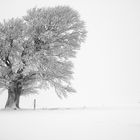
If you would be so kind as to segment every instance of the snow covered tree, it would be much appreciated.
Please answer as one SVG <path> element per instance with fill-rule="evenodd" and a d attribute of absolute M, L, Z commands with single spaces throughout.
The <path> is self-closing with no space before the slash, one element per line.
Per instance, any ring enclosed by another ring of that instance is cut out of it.
<path fill-rule="evenodd" d="M 63 96 L 67 96 L 67 93 L 76 91 L 71 87 L 70 81 L 72 77 L 72 69 L 73 65 L 70 59 L 71 58 L 75 57 L 77 51 L 80 47 L 86 36 L 86 32 L 85 28 L 84 23 L 80 18 L 78 12 L 66 6 L 58 6 L 53 8 L 35 8 L 28 10 L 27 15 L 22 18 L 11 19 L 0 23 L 0 88 L 6 88 L 8 91 L 8 98 L 6 103 L 5 108 L 18 109 L 20 96 L 29 94 L 33 93 L 33 94 L 37 93 L 38 88 L 50 87 L 54 87 L 56 92 L 59 97 Z"/>

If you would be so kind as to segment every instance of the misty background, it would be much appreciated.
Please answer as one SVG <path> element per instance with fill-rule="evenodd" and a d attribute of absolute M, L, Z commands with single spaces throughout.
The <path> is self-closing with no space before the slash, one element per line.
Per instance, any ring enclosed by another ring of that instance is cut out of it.
<path fill-rule="evenodd" d="M 21 97 L 20 102 L 20 106 L 24 108 L 33 108 L 33 100 L 36 99 L 37 103 L 37 108 L 48 107 L 62 107 L 105 106 L 135 106 L 139 105 L 140 99 L 140 7 L 140 0 L 81 0 L 83 1 L 77 0 L 72 1 L 66 0 L 9 0 L 1 0 L 0 9 L 0 19 L 1 23 L 4 19 L 9 19 L 13 17 L 21 17 L 25 15 L 27 10 L 34 7 L 52 7 L 60 5 L 67 5 L 76 10 L 80 13 L 81 19 L 85 21 L 86 25 L 86 28 L 88 32 L 86 41 L 82 44 L 81 49 L 77 54 L 77 56 L 74 60 L 74 76 L 73 74 L 74 79 L 72 82 L 73 86 L 77 91 L 77 93 L 68 96 L 68 98 L 62 100 L 58 98 L 53 89 L 47 90 L 41 90 L 39 95 L 32 95 Z M 0 108 L 4 108 L 5 103 L 7 98 L 7 91 L 5 91 L 0 94 Z"/>

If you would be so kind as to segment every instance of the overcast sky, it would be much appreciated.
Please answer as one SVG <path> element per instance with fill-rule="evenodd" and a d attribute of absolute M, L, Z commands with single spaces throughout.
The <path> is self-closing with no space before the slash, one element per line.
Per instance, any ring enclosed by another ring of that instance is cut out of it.
<path fill-rule="evenodd" d="M 27 10 L 34 7 L 48 7 L 60 5 L 66 5 L 70 6 L 76 10 L 80 13 L 81 17 L 86 23 L 88 34 L 86 41 L 82 46 L 80 51 L 78 52 L 77 57 L 74 62 L 75 67 L 74 70 L 74 80 L 72 81 L 73 85 L 77 91 L 76 95 L 71 95 L 66 99 L 62 100 L 58 99 L 52 90 L 46 92 L 42 91 L 40 95 L 36 96 L 29 96 L 25 98 L 21 98 L 21 106 L 26 107 L 33 107 L 33 99 L 36 98 L 38 107 L 63 106 L 91 106 L 114 105 L 119 105 L 123 104 L 128 105 L 138 104 L 140 101 L 140 0 L 0 0 L 0 21 L 14 17 L 21 17 L 25 15 Z M 1 96 L 0 102 L 1 100 L 0 106 L 3 107 L 6 101 L 7 95 L 5 91 Z"/>

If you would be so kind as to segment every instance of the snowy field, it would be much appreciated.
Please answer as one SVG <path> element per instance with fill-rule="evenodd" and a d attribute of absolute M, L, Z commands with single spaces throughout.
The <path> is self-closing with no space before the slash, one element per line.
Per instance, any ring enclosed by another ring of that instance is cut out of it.
<path fill-rule="evenodd" d="M 62 109 L 56 110 L 58 109 L 42 110 L 29 110 L 11 111 L 7 111 L 1 110 L 0 115 L 0 140 L 140 140 L 140 107 L 136 108 L 102 108 L 80 109 Z"/>

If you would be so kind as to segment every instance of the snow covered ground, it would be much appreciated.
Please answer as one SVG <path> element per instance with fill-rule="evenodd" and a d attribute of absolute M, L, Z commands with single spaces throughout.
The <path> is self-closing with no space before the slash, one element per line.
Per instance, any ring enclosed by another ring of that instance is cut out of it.
<path fill-rule="evenodd" d="M 12 111 L 8 111 L 0 110 L 0 140 L 140 140 L 140 107 L 134 108 L 135 107 L 129 108 L 130 107 L 119 108 L 107 108 L 73 109 L 66 109 L 34 110 L 26 110 Z"/>

